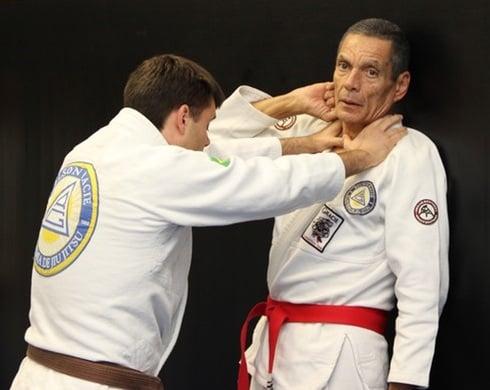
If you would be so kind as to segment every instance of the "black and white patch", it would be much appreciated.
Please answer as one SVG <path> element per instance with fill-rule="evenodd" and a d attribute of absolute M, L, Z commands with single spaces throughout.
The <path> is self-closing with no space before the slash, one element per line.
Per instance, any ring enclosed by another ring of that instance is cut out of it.
<path fill-rule="evenodd" d="M 320 252 L 323 252 L 327 245 L 331 240 L 342 224 L 344 220 L 339 214 L 335 213 L 332 209 L 325 205 L 315 217 L 302 235 L 303 240 Z"/>
<path fill-rule="evenodd" d="M 417 220 L 424 225 L 428 225 L 432 224 L 437 221 L 438 217 L 438 208 L 435 202 L 429 199 L 423 199 L 417 203 L 414 209 L 414 215 Z"/>
<path fill-rule="evenodd" d="M 370 181 L 361 181 L 351 186 L 345 193 L 343 202 L 344 206 L 348 213 L 355 215 L 365 215 L 371 212 L 374 208 L 376 206 L 377 198 L 376 190 L 374 184 Z"/>

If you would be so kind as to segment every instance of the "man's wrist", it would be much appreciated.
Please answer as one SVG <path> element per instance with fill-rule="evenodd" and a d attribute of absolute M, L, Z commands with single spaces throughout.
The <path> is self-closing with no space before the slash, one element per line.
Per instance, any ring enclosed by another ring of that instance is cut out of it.
<path fill-rule="evenodd" d="M 374 166 L 373 160 L 370 154 L 363 150 L 357 149 L 337 153 L 344 163 L 346 173 L 346 177 L 353 175 L 365 170 Z"/>

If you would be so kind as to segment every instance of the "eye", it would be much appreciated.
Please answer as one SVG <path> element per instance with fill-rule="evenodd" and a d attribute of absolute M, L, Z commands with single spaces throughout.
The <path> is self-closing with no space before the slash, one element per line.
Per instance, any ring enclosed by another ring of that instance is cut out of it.
<path fill-rule="evenodd" d="M 375 68 L 368 68 L 367 73 L 369 77 L 378 77 L 379 73 L 379 71 Z"/>
<path fill-rule="evenodd" d="M 347 70 L 348 68 L 348 64 L 344 61 L 339 61 L 337 64 L 337 68 L 341 70 Z"/>

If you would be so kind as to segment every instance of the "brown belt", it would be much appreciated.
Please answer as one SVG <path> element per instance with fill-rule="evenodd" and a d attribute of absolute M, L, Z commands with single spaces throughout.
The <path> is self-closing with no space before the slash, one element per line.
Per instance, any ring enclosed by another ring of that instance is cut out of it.
<path fill-rule="evenodd" d="M 28 344 L 27 352 L 27 356 L 37 363 L 61 373 L 81 379 L 109 386 L 131 390 L 163 390 L 163 386 L 161 380 L 157 377 L 147 375 L 139 371 L 110 363 L 102 362 L 95 362 L 38 348 Z"/>

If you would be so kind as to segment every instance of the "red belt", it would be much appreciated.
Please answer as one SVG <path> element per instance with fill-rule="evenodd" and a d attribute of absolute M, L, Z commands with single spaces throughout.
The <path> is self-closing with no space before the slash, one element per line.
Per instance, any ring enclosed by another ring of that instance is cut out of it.
<path fill-rule="evenodd" d="M 282 302 L 273 300 L 269 297 L 266 302 L 259 303 L 252 308 L 247 317 L 241 329 L 241 361 L 238 379 L 238 390 L 249 390 L 249 382 L 247 366 L 245 355 L 245 348 L 249 322 L 254 318 L 260 316 L 265 315 L 268 320 L 269 344 L 269 360 L 268 373 L 272 374 L 276 346 L 280 328 L 285 322 L 318 323 L 327 323 L 351 325 L 368 329 L 383 335 L 386 327 L 388 312 L 383 310 L 365 307 L 306 304 L 295 304 L 286 302 Z"/>

